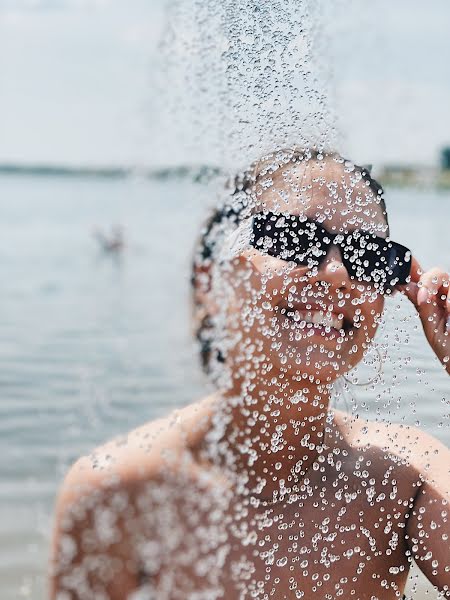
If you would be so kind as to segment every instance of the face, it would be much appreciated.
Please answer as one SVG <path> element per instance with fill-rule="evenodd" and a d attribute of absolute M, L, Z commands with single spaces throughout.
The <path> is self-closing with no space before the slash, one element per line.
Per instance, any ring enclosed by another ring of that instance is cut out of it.
<path fill-rule="evenodd" d="M 351 278 L 343 263 L 340 248 L 333 245 L 318 265 L 301 266 L 264 254 L 253 248 L 244 249 L 231 263 L 226 272 L 219 275 L 227 289 L 221 291 L 231 302 L 217 302 L 224 308 L 227 332 L 235 341 L 227 351 L 227 356 L 238 365 L 244 357 L 258 369 L 275 374 L 280 372 L 311 377 L 317 382 L 330 382 L 351 369 L 360 361 L 375 335 L 384 304 L 384 298 L 371 284 Z M 310 161 L 307 165 L 292 165 L 270 177 L 261 177 L 257 184 L 253 213 L 273 212 L 304 216 L 319 223 L 330 233 L 345 233 L 357 230 L 374 233 L 380 237 L 387 237 L 387 225 L 379 199 L 355 171 L 347 173 L 344 166 L 329 158 L 322 163 Z"/>

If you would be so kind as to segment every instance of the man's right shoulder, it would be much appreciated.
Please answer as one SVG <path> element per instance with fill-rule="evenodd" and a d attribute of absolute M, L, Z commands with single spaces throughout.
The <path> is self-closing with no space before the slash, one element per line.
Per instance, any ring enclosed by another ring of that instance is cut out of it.
<path fill-rule="evenodd" d="M 150 421 L 124 435 L 117 437 L 98 447 L 88 454 L 78 459 L 70 468 L 64 480 L 60 494 L 70 501 L 70 497 L 89 492 L 93 493 L 115 489 L 131 491 L 145 483 L 164 478 L 172 469 L 176 469 L 182 459 L 190 449 L 196 446 L 203 437 L 208 428 L 211 414 L 211 406 L 212 396 L 174 411 L 165 417 Z"/>
<path fill-rule="evenodd" d="M 158 511 L 153 512 L 153 508 L 165 503 L 179 487 L 178 481 L 180 468 L 185 470 L 191 464 L 196 468 L 195 449 L 208 427 L 210 413 L 208 399 L 173 412 L 164 418 L 151 421 L 138 428 L 99 447 L 77 460 L 69 470 L 59 491 L 56 503 L 50 567 L 50 597 L 94 598 L 93 587 L 100 589 L 102 597 L 121 600 L 129 597 L 138 588 L 139 558 L 136 541 L 143 532 L 154 534 L 153 527 L 158 518 Z M 88 564 L 109 566 L 92 569 Z M 160 489 L 169 492 L 161 500 Z M 82 592 L 78 590 L 80 585 L 90 587 Z M 113 575 L 105 580 L 104 573 Z M 169 487 L 159 486 L 166 481 Z M 89 576 L 84 571 L 87 567 Z M 142 521 L 140 515 L 146 516 Z"/>

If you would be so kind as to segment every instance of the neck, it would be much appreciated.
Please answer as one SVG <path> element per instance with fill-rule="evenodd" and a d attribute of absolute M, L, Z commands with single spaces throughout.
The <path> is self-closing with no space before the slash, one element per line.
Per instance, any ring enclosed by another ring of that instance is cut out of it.
<path fill-rule="evenodd" d="M 228 390 L 218 396 L 214 408 L 213 426 L 209 438 L 215 443 L 209 445 L 212 459 L 224 469 L 236 485 L 238 493 L 258 498 L 271 500 L 285 494 L 292 485 L 302 480 L 322 449 L 330 397 L 330 385 L 314 382 L 307 379 L 290 377 L 281 371 L 278 375 L 255 373 L 253 378 L 236 379 Z"/>

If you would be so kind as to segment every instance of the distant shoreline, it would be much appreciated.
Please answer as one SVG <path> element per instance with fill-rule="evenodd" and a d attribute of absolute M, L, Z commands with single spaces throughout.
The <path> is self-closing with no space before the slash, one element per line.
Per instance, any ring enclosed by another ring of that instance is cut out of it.
<path fill-rule="evenodd" d="M 183 165 L 167 167 L 146 168 L 142 167 L 106 166 L 98 167 L 49 164 L 34 164 L 0 163 L 0 176 L 18 176 L 76 178 L 109 179 L 144 178 L 153 179 L 192 178 L 195 182 L 211 178 L 220 174 L 220 168 L 204 165 Z"/>
<path fill-rule="evenodd" d="M 408 188 L 412 187 L 419 188 L 429 188 L 445 190 L 450 189 L 450 169 L 429 168 L 419 167 L 407 167 L 385 166 L 376 174 L 376 178 L 384 186 L 403 188 Z"/>
<path fill-rule="evenodd" d="M 156 180 L 181 179 L 187 178 L 197 182 L 205 182 L 224 173 L 219 167 L 208 165 L 183 165 L 151 168 L 147 167 L 103 166 L 80 166 L 49 164 L 40 164 L 0 163 L 0 176 L 47 177 L 101 179 L 118 179 L 139 178 Z M 450 169 L 444 170 L 433 168 L 412 167 L 404 166 L 384 166 L 375 173 L 376 179 L 384 186 L 404 188 L 411 187 L 416 187 L 442 189 L 450 189 Z"/>

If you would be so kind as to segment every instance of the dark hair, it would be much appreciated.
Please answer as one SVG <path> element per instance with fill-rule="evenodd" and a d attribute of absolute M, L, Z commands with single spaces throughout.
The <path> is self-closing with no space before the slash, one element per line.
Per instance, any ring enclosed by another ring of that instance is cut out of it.
<path fill-rule="evenodd" d="M 261 177 L 269 175 L 284 166 L 310 160 L 319 162 L 331 159 L 345 166 L 350 166 L 354 172 L 359 173 L 363 181 L 380 201 L 380 205 L 385 217 L 389 236 L 389 226 L 383 188 L 371 175 L 371 168 L 357 165 L 344 158 L 336 152 L 322 152 L 315 149 L 304 149 L 293 148 L 281 150 L 266 156 L 252 164 L 248 169 L 231 179 L 230 191 L 225 201 L 215 208 L 209 216 L 203 226 L 196 245 L 192 268 L 191 281 L 194 311 L 198 311 L 201 307 L 196 297 L 196 291 L 198 284 L 198 268 L 201 264 L 206 265 L 212 261 L 215 247 L 217 243 L 217 235 L 212 235 L 215 230 L 219 229 L 222 223 L 238 226 L 241 219 L 245 218 L 249 202 L 245 200 L 254 190 L 255 186 Z M 213 348 L 214 325 L 210 314 L 206 313 L 198 318 L 194 332 L 195 337 L 199 344 L 201 365 L 205 373 L 209 374 Z M 224 357 L 220 351 L 216 349 L 216 359 L 220 362 L 224 362 Z M 239 202 L 235 201 L 239 194 Z"/>

